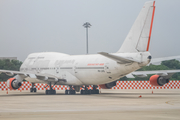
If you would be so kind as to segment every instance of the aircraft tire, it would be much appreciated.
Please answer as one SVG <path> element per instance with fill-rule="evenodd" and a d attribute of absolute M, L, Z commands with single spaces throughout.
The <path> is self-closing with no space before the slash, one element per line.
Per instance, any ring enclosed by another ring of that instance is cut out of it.
<path fill-rule="evenodd" d="M 95 90 L 91 90 L 91 94 L 99 94 L 99 90 L 97 89 Z"/>
<path fill-rule="evenodd" d="M 95 94 L 99 94 L 99 90 L 97 89 L 95 92 Z"/>
<path fill-rule="evenodd" d="M 81 94 L 91 94 L 91 90 L 81 90 Z"/>
<path fill-rule="evenodd" d="M 81 90 L 81 94 L 85 94 L 85 90 Z"/>
<path fill-rule="evenodd" d="M 30 92 L 33 92 L 33 88 L 30 88 Z"/>
<path fill-rule="evenodd" d="M 68 90 L 65 90 L 65 94 L 67 95 L 68 94 Z"/>
<path fill-rule="evenodd" d="M 65 90 L 65 94 L 67 94 L 71 95 L 76 94 L 76 91 L 74 90 Z"/>
<path fill-rule="evenodd" d="M 91 94 L 91 90 L 87 90 L 87 94 Z"/>
<path fill-rule="evenodd" d="M 34 90 L 32 91 L 37 92 L 37 89 L 35 88 L 32 89 Z"/>
<path fill-rule="evenodd" d="M 46 90 L 46 95 L 52 95 L 56 94 L 56 90 Z"/>

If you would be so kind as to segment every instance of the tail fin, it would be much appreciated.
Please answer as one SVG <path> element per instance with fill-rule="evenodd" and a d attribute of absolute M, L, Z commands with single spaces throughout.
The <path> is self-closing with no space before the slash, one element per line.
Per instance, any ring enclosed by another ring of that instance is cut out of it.
<path fill-rule="evenodd" d="M 149 1 L 151 2 L 146 2 L 143 7 L 136 20 L 133 25 L 124 42 L 118 52 L 122 52 L 120 53 L 127 52 L 141 52 L 148 51 L 149 49 L 150 40 L 151 36 L 153 22 L 155 9 L 155 1 Z"/>

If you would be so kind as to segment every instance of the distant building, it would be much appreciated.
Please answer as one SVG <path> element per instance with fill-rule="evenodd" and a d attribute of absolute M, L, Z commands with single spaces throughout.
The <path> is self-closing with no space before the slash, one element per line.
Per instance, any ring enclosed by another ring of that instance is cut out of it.
<path fill-rule="evenodd" d="M 0 57 L 0 60 L 8 59 L 11 60 L 17 60 L 17 57 Z"/>

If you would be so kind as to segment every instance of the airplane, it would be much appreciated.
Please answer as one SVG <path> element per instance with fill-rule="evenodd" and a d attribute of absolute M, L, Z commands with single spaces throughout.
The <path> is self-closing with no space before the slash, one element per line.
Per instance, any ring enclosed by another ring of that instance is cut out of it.
<path fill-rule="evenodd" d="M 20 67 L 20 71 L 0 70 L 0 73 L 5 73 L 10 76 L 16 75 L 15 76 L 7 80 L 7 85 L 10 90 L 17 89 L 21 86 L 21 83 L 24 79 L 31 82 L 32 84 L 31 92 L 36 92 L 35 83 L 44 83 L 49 85 L 50 89 L 46 90 L 46 94 L 56 94 L 56 90 L 53 89 L 54 85 L 65 85 L 69 86 L 69 89 L 65 90 L 65 94 L 76 94 L 76 92 L 81 92 L 81 94 L 99 94 L 98 85 L 102 88 L 107 89 L 111 88 L 116 85 L 116 80 L 117 80 L 125 76 L 132 76 L 136 75 L 143 76 L 147 74 L 152 74 L 152 71 L 148 71 L 145 72 L 135 71 L 150 63 L 152 57 L 149 51 L 150 40 L 152 31 L 153 22 L 155 11 L 155 1 L 150 1 L 145 3 L 127 36 L 119 50 L 115 53 L 100 52 L 97 54 L 75 55 L 70 55 L 62 53 L 54 52 L 47 52 L 33 53 L 28 56 Z M 175 73 L 180 71 L 176 70 L 174 71 L 166 70 L 168 71 L 153 71 L 157 75 L 151 75 L 150 82 L 152 85 L 161 86 L 169 82 L 171 75 Z M 93 85 L 93 90 L 88 90 L 88 85 Z M 82 87 L 83 85 L 83 89 L 79 89 Z"/>

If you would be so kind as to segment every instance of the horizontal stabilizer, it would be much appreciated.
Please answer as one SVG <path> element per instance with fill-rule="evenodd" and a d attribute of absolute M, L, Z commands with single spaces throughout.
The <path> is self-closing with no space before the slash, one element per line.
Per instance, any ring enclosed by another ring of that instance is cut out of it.
<path fill-rule="evenodd" d="M 141 74 L 136 74 L 136 76 L 142 78 L 147 77 L 147 74 L 145 74 L 139 73 Z M 133 73 L 133 75 L 134 75 L 134 74 Z"/>
<path fill-rule="evenodd" d="M 128 78 L 136 78 L 130 73 L 125 76 Z"/>
<path fill-rule="evenodd" d="M 180 56 L 172 56 L 168 57 L 156 58 L 151 59 L 151 63 L 150 61 L 149 66 L 151 64 L 156 65 L 160 65 L 162 61 L 173 60 L 173 59 L 180 60 Z"/>
<path fill-rule="evenodd" d="M 100 54 L 106 57 L 116 61 L 121 64 L 135 62 L 139 62 L 139 63 L 142 61 L 138 61 L 131 58 L 128 58 L 120 56 L 115 55 L 108 53 L 104 52 L 100 52 L 97 54 Z"/>
<path fill-rule="evenodd" d="M 148 73 L 149 74 L 156 74 L 164 77 L 169 78 L 174 74 L 178 72 L 180 72 L 180 70 L 155 70 L 151 71 L 138 71 L 132 72 L 132 76 L 133 75 L 140 77 L 146 77 Z"/>

